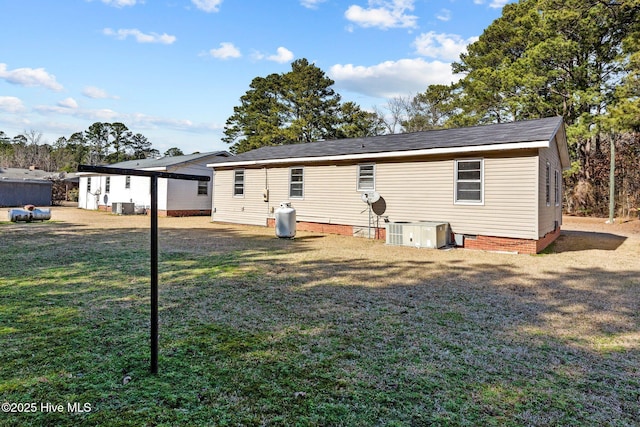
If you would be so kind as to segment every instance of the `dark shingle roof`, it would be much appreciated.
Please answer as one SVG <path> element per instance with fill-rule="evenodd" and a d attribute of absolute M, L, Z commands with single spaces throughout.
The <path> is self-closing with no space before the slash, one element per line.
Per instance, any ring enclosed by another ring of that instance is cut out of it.
<path fill-rule="evenodd" d="M 525 121 L 460 128 L 445 129 L 401 134 L 393 134 L 370 137 L 323 141 L 310 143 L 278 146 L 263 147 L 228 158 L 217 160 L 215 164 L 222 164 L 230 162 L 248 162 L 297 158 L 305 158 L 352 155 L 444 148 L 471 147 L 487 145 L 521 143 L 539 141 L 550 141 L 564 123 L 562 117 L 547 118 Z"/>

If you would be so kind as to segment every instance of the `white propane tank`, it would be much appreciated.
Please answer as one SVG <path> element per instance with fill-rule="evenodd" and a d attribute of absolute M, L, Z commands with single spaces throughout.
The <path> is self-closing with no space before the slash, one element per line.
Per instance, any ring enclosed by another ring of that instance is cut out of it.
<path fill-rule="evenodd" d="M 50 209 L 40 209 L 36 208 L 31 210 L 21 209 L 9 209 L 8 212 L 9 220 L 12 222 L 24 221 L 28 222 L 35 221 L 40 221 L 49 220 L 51 217 L 51 213 Z"/>
<path fill-rule="evenodd" d="M 275 232 L 277 237 L 282 238 L 291 238 L 295 237 L 296 231 L 296 212 L 289 202 L 283 202 L 275 212 Z"/>

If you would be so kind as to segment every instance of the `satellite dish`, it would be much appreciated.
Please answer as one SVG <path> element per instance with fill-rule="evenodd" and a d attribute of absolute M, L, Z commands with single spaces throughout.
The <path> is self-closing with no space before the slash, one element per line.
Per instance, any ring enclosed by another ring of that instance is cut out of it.
<path fill-rule="evenodd" d="M 366 203 L 369 207 L 364 211 L 368 210 L 369 221 L 368 232 L 368 237 L 371 238 L 371 229 L 373 221 L 372 215 L 374 211 L 378 216 L 381 215 L 377 212 L 386 210 L 386 204 L 378 192 L 364 192 L 361 196 L 362 201 Z M 383 206 L 380 206 L 380 201 L 382 201 Z"/>
<path fill-rule="evenodd" d="M 371 204 L 371 207 L 373 211 L 377 216 L 383 216 L 386 210 L 386 202 L 384 198 L 380 197 L 377 201 Z"/>
<path fill-rule="evenodd" d="M 376 202 L 380 199 L 380 194 L 376 192 L 364 192 L 361 197 L 362 201 L 370 205 Z"/>

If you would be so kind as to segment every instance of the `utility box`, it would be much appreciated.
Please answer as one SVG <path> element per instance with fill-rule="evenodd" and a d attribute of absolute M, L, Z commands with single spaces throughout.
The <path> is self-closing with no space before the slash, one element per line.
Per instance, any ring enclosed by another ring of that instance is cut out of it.
<path fill-rule="evenodd" d="M 386 243 L 390 245 L 396 245 L 411 246 L 421 248 L 431 248 L 435 249 L 443 247 L 448 244 L 448 240 L 447 236 L 449 227 L 448 223 L 422 221 L 424 222 L 391 222 L 386 225 Z"/>
<path fill-rule="evenodd" d="M 132 202 L 117 202 L 112 204 L 112 212 L 113 214 L 124 215 L 133 215 L 135 212 L 135 204 Z"/>

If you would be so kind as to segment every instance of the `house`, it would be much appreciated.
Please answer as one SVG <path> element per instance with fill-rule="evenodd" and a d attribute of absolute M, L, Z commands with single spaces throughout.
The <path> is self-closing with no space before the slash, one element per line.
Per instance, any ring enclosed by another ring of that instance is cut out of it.
<path fill-rule="evenodd" d="M 118 175 L 102 175 L 90 173 L 80 173 L 80 179 L 78 201 L 78 207 L 85 209 L 112 211 L 118 205 L 126 204 L 138 212 L 149 210 L 151 201 L 150 188 L 150 179 L 146 177 Z M 162 216 L 183 216 L 210 215 L 212 202 L 212 181 L 189 181 L 160 178 L 158 182 L 158 214 Z M 187 174 L 212 176 L 212 170 L 205 165 L 210 162 L 226 158 L 230 153 L 223 151 L 150 159 L 133 160 L 107 165 L 115 168 L 170 172 Z"/>
<path fill-rule="evenodd" d="M 214 171 L 213 221 L 273 226 L 275 211 L 282 202 L 290 202 L 295 209 L 298 229 L 353 235 L 371 235 L 369 210 L 363 200 L 373 194 L 380 197 L 374 218 L 374 237 L 385 238 L 384 222 L 446 221 L 456 242 L 466 248 L 537 253 L 559 237 L 562 218 L 562 171 L 570 166 L 564 124 L 561 117 L 534 120 L 461 128 L 260 148 L 208 164 Z"/>

